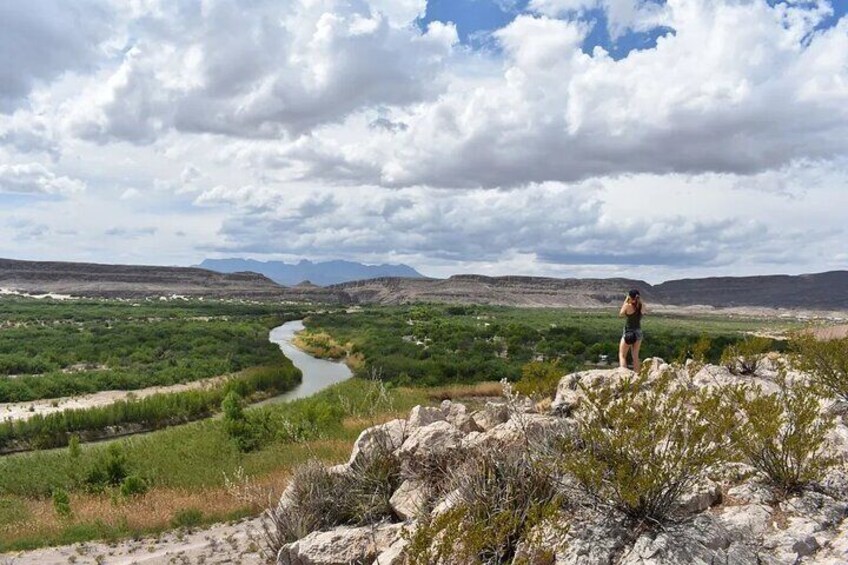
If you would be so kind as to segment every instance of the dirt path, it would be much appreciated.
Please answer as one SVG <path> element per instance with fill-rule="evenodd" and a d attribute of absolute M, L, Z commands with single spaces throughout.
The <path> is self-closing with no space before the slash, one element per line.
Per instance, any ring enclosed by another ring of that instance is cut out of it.
<path fill-rule="evenodd" d="M 232 524 L 220 524 L 191 532 L 168 532 L 156 537 L 123 541 L 115 544 L 97 543 L 84 543 L 18 553 L 3 554 L 0 561 L 4 565 L 49 565 L 88 564 L 122 565 L 141 564 L 147 565 L 196 564 L 225 564 L 259 565 L 266 563 L 261 553 L 262 538 L 260 520 L 255 518 Z"/>
<path fill-rule="evenodd" d="M 26 420 L 37 414 L 45 415 L 71 409 L 81 409 L 106 406 L 121 400 L 127 400 L 131 398 L 141 399 L 159 393 L 171 393 L 210 388 L 218 385 L 230 376 L 220 376 L 188 383 L 166 386 L 149 387 L 132 391 L 111 390 L 78 396 L 13 403 L 0 403 L 0 420 Z"/>

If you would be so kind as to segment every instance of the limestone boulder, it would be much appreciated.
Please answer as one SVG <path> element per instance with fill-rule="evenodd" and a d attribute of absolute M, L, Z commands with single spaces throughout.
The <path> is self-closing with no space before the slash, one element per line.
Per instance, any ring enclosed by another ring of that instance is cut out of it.
<path fill-rule="evenodd" d="M 396 419 L 386 423 L 371 427 L 362 431 L 354 444 L 348 464 L 349 466 L 358 465 L 382 450 L 395 451 L 402 445 L 408 434 L 408 426 L 406 420 Z"/>
<path fill-rule="evenodd" d="M 518 414 L 512 417 L 508 421 L 472 438 L 465 442 L 466 446 L 478 449 L 496 450 L 521 446 L 537 438 L 546 431 L 555 430 L 559 433 L 563 433 L 563 422 L 558 418 L 548 415 L 528 413 L 530 414 Z"/>
<path fill-rule="evenodd" d="M 417 405 L 411 411 L 408 420 L 407 420 L 409 428 L 413 429 L 426 426 L 434 422 L 447 420 L 444 413 L 440 408 Z"/>
<path fill-rule="evenodd" d="M 559 382 L 554 400 L 551 405 L 551 412 L 556 416 L 569 417 L 577 407 L 584 396 L 581 387 L 590 388 L 607 385 L 614 385 L 626 377 L 635 375 L 632 371 L 623 368 L 581 371 L 564 376 Z"/>
<path fill-rule="evenodd" d="M 403 520 L 411 519 L 419 515 L 419 514 L 425 506 L 429 496 L 429 489 L 427 485 L 424 481 L 410 479 L 403 482 L 393 494 L 390 499 L 390 504 L 396 515 Z"/>
<path fill-rule="evenodd" d="M 445 418 L 445 420 L 452 424 L 464 433 L 468 433 L 478 431 L 482 431 L 480 427 L 471 416 L 464 404 L 453 402 L 449 400 L 444 400 L 441 405 L 440 408 Z"/>
<path fill-rule="evenodd" d="M 502 423 L 506 422 L 509 418 L 509 411 L 505 403 L 487 402 L 484 408 L 472 413 L 471 417 L 477 426 L 482 431 L 487 431 Z"/>
<path fill-rule="evenodd" d="M 409 436 L 395 453 L 400 460 L 402 469 L 407 475 L 415 474 L 416 470 L 431 468 L 453 456 L 462 448 L 463 433 L 453 425 L 443 420 L 439 420 L 428 425 L 414 429 Z"/>
<path fill-rule="evenodd" d="M 347 565 L 351 563 L 373 563 L 378 556 L 392 546 L 401 536 L 403 524 L 382 524 L 373 526 L 357 527 L 338 527 L 328 531 L 314 532 L 295 542 L 283 546 L 279 552 L 277 561 L 278 565 Z"/>
<path fill-rule="evenodd" d="M 677 512 L 684 515 L 697 514 L 717 504 L 721 501 L 722 494 L 721 485 L 708 480 L 703 480 L 692 486 L 688 491 L 684 493 L 678 503 Z"/>

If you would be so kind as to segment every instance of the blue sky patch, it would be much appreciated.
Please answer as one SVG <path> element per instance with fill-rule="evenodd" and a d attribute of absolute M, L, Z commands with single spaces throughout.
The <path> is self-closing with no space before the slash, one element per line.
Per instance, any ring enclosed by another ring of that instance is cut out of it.
<path fill-rule="evenodd" d="M 526 13 L 529 0 L 428 0 L 426 15 L 417 22 L 423 31 L 431 21 L 452 22 L 456 25 L 460 40 L 464 44 L 475 49 L 498 49 L 491 39 L 491 32 L 506 26 L 519 14 Z M 675 31 L 671 28 L 662 26 L 643 32 L 628 31 L 614 40 L 610 37 L 606 12 L 602 9 L 592 9 L 580 14 L 580 19 L 593 24 L 592 29 L 583 45 L 583 51 L 590 54 L 597 45 L 606 50 L 612 58 L 617 60 L 626 57 L 631 51 L 655 48 L 658 38 Z M 848 14 L 848 0 L 832 0 L 833 14 L 825 19 L 816 30 L 826 29 L 835 25 L 840 19 Z M 786 0 L 766 0 L 772 6 L 786 2 Z"/>

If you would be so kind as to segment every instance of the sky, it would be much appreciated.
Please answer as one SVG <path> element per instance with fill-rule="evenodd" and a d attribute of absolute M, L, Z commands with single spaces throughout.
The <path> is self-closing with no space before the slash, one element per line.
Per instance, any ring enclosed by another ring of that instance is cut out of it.
<path fill-rule="evenodd" d="M 432 277 L 466 273 L 585 277 L 625 276 L 654 282 L 688 277 L 820 272 L 848 267 L 848 0 L 75 0 L 15 0 L 0 3 L 0 258 L 191 266 L 207 258 L 239 257 L 284 261 L 344 259 L 370 263 L 405 263 Z"/>

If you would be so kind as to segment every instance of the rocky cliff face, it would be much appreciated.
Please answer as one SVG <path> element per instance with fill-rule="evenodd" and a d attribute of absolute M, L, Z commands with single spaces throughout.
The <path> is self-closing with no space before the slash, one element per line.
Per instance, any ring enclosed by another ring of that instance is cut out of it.
<path fill-rule="evenodd" d="M 445 400 L 440 407 L 415 407 L 408 417 L 365 429 L 356 441 L 349 462 L 326 470 L 331 483 L 355 489 L 359 475 L 372 461 L 397 464 L 399 478 L 385 492 L 385 509 L 356 525 L 328 527 L 309 532 L 282 545 L 278 555 L 279 565 L 324 565 L 348 563 L 391 565 L 422 562 L 421 553 L 447 539 L 448 545 L 474 543 L 475 530 L 441 530 L 433 539 L 417 536 L 459 508 L 465 513 L 473 491 L 501 493 L 500 499 L 489 501 L 493 507 L 507 507 L 532 489 L 536 496 L 547 496 L 544 486 L 520 477 L 501 491 L 490 487 L 512 473 L 510 461 L 522 461 L 529 448 L 541 439 L 567 438 L 575 425 L 574 414 L 583 397 L 578 383 L 589 388 L 614 383 L 633 373 L 623 369 L 584 371 L 563 377 L 551 409 L 539 409 L 534 403 L 508 394 L 505 400 L 471 412 L 465 405 Z M 848 475 L 841 464 L 831 467 L 821 480 L 799 493 L 781 497 L 768 487 L 754 469 L 742 463 L 727 463 L 713 469 L 679 496 L 675 503 L 674 520 L 656 528 L 649 523 L 636 524 L 579 498 L 553 506 L 558 511 L 546 514 L 530 532 L 512 543 L 508 554 L 487 553 L 491 563 L 518 563 L 576 565 L 736 564 L 741 565 L 819 563 L 833 565 L 848 562 Z M 776 365 L 765 362 L 759 375 L 738 378 L 723 367 L 707 366 L 686 377 L 687 386 L 707 387 L 753 380 L 767 391 L 775 390 Z M 310 490 L 296 478 L 283 495 L 276 516 L 302 516 L 304 493 Z M 826 441 L 827 453 L 843 462 L 848 454 L 848 427 L 840 415 Z M 508 526 L 510 515 L 490 510 L 485 523 L 490 530 Z M 432 552 L 426 562 L 448 564 L 481 562 Z M 668 373 L 670 367 L 657 359 L 647 361 L 649 381 Z M 554 491 L 569 492 L 569 477 L 549 475 Z M 453 471 L 451 481 L 443 481 L 445 462 Z M 824 414 L 842 413 L 829 404 L 821 406 Z M 462 478 L 462 474 L 483 476 L 482 482 Z M 371 481 L 367 492 L 378 493 L 381 489 Z M 802 373 L 792 373 L 792 379 L 806 379 Z M 333 502 L 341 505 L 341 493 Z M 480 465 L 491 470 L 479 473 Z"/>
<path fill-rule="evenodd" d="M 478 275 L 459 275 L 444 279 L 422 279 L 382 278 L 335 285 L 331 288 L 347 293 L 357 302 L 367 304 L 401 304 L 430 301 L 463 304 L 485 304 L 532 307 L 574 307 L 579 308 L 608 307 L 619 303 L 630 288 L 639 288 L 646 302 L 671 306 L 754 307 L 788 309 L 848 310 L 848 270 L 810 275 L 789 276 L 733 277 L 675 280 L 656 285 L 633 279 L 561 279 L 517 276 L 489 277 Z"/>
<path fill-rule="evenodd" d="M 654 299 L 650 286 L 645 281 L 625 279 L 562 279 L 518 276 L 490 277 L 479 275 L 457 275 L 446 279 L 414 279 L 382 278 L 335 285 L 330 288 L 345 292 L 359 303 L 402 304 L 418 302 L 436 302 L 462 304 L 484 304 L 531 307 L 573 307 L 586 308 L 606 306 L 621 301 L 630 288 L 641 288 L 646 300 Z"/>

